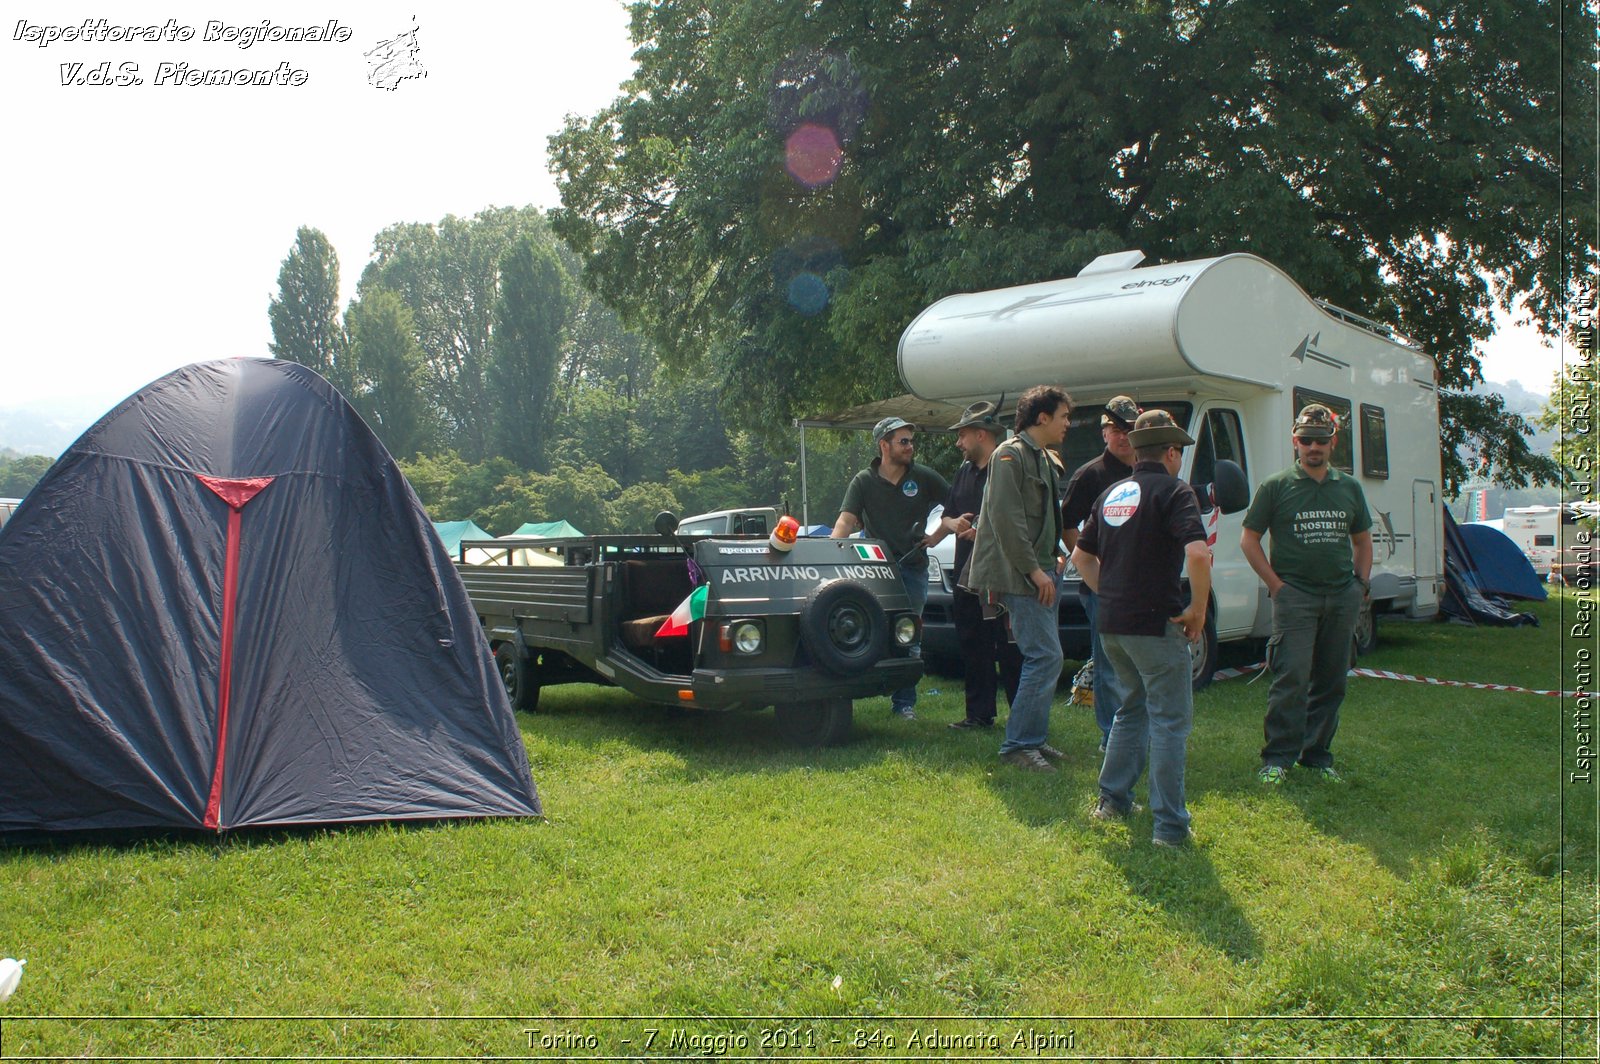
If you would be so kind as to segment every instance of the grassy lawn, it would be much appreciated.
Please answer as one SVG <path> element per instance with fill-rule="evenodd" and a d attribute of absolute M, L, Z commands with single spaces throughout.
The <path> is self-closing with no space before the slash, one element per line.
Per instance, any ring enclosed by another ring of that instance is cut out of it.
<path fill-rule="evenodd" d="M 960 681 L 925 679 L 918 722 L 890 721 L 886 698 L 857 703 L 857 739 L 841 749 L 799 752 L 778 744 L 771 714 L 673 714 L 588 686 L 546 690 L 540 714 L 519 718 L 550 819 L 249 835 L 236 838 L 0 849 L 0 954 L 29 958 L 19 993 L 0 1009 L 0 1057 L 497 1056 L 1059 1057 L 1593 1056 L 1596 1043 L 1595 788 L 1565 782 L 1574 762 L 1571 699 L 1355 678 L 1335 748 L 1348 783 L 1328 786 L 1300 776 L 1270 792 L 1254 782 L 1265 684 L 1229 679 L 1198 697 L 1187 783 L 1199 844 L 1185 853 L 1152 848 L 1148 813 L 1121 827 L 1088 820 L 1097 771 L 1092 713 L 1057 700 L 1051 736 L 1071 757 L 1058 775 L 1026 775 L 996 761 L 997 735 L 947 730 L 960 713 Z M 1538 604 L 1541 627 L 1509 630 L 1392 623 L 1365 666 L 1454 680 L 1568 689 L 1579 643 L 1563 638 L 1575 600 Z"/>

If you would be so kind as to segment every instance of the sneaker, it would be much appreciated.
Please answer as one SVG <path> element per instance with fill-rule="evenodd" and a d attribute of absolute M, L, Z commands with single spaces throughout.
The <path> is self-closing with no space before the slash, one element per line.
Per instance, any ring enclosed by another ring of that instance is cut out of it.
<path fill-rule="evenodd" d="M 1046 758 L 1057 761 L 1065 760 L 1066 756 L 1063 752 L 1046 743 L 1037 747 L 1037 752 Z"/>
<path fill-rule="evenodd" d="M 992 727 L 992 722 L 976 720 L 966 718 L 949 724 L 948 727 L 952 729 L 984 729 Z"/>
<path fill-rule="evenodd" d="M 1132 803 L 1128 809 L 1119 809 L 1104 797 L 1098 799 L 1090 814 L 1092 819 L 1103 821 L 1122 821 L 1143 810 L 1143 806 L 1136 802 Z"/>
<path fill-rule="evenodd" d="M 1005 754 L 1001 755 L 1001 759 L 1010 764 L 1030 771 L 1041 772 L 1054 772 L 1056 768 L 1035 749 L 1028 748 L 1015 750 Z"/>
<path fill-rule="evenodd" d="M 1152 844 L 1158 848 L 1179 849 L 1188 847 L 1194 839 L 1192 830 L 1186 830 L 1186 834 L 1178 838 L 1168 838 L 1157 836 L 1152 838 Z"/>
<path fill-rule="evenodd" d="M 1307 766 L 1308 770 L 1317 778 L 1323 782 L 1336 784 L 1345 782 L 1345 778 L 1331 766 Z"/>
<path fill-rule="evenodd" d="M 916 715 L 913 709 L 909 708 L 895 709 L 892 711 L 894 715 L 908 721 L 913 721 L 917 719 Z"/>
<path fill-rule="evenodd" d="M 1283 784 L 1287 776 L 1286 770 L 1280 766 L 1262 766 L 1257 773 L 1257 779 L 1262 785 L 1277 786 Z"/>

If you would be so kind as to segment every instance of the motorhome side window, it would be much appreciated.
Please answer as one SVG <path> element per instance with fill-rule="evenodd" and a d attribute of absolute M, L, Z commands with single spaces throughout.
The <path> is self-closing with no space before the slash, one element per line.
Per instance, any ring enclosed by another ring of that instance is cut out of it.
<path fill-rule="evenodd" d="M 1248 474 L 1242 441 L 1243 437 L 1238 413 L 1231 409 L 1214 409 L 1207 412 L 1198 437 L 1189 482 L 1198 489 L 1213 482 L 1216 460 L 1223 459 L 1235 462 Z"/>
<path fill-rule="evenodd" d="M 1293 407 L 1296 412 L 1311 403 L 1320 403 L 1334 412 L 1340 425 L 1331 459 L 1333 465 L 1345 473 L 1353 475 L 1353 434 L 1350 430 L 1352 411 L 1352 404 L 1350 400 L 1298 387 L 1294 389 Z M 1294 457 L 1290 446 L 1290 460 Z"/>
<path fill-rule="evenodd" d="M 1374 478 L 1387 479 L 1389 475 L 1385 413 L 1381 407 L 1361 404 L 1360 431 L 1363 475 Z"/>

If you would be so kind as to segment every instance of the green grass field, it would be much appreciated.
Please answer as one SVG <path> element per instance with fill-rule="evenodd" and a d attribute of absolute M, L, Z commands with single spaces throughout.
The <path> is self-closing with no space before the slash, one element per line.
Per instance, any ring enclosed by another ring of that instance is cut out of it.
<path fill-rule="evenodd" d="M 1051 737 L 1071 758 L 1058 775 L 1028 775 L 997 762 L 997 735 L 947 730 L 960 711 L 960 681 L 925 679 L 918 722 L 890 721 L 885 698 L 857 703 L 857 738 L 844 748 L 800 752 L 779 745 L 771 715 L 667 713 L 597 687 L 550 688 L 538 715 L 519 718 L 549 820 L 386 826 L 230 838 L 0 849 L 0 954 L 29 959 L 19 992 L 0 1009 L 0 1058 L 425 1057 L 1039 1057 L 1060 1059 L 1589 1056 L 1596 1050 L 1596 785 L 1566 782 L 1576 763 L 1572 699 L 1355 678 L 1335 748 L 1348 783 L 1328 786 L 1299 775 L 1271 792 L 1254 782 L 1265 684 L 1229 679 L 1198 697 L 1187 783 L 1199 844 L 1184 853 L 1152 848 L 1148 813 L 1122 827 L 1088 820 L 1097 771 L 1092 713 L 1057 699 Z M 1510 629 L 1391 623 L 1365 666 L 1448 679 L 1555 689 L 1573 686 L 1571 663 L 1596 644 L 1567 637 L 1576 601 L 1539 604 L 1540 628 Z"/>

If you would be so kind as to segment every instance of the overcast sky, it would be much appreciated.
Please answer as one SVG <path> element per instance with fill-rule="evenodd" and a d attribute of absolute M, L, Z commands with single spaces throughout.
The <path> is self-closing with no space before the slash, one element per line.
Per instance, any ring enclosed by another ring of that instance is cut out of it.
<path fill-rule="evenodd" d="M 616 0 L 535 0 L 490 6 L 422 1 L 406 5 L 350 0 L 260 5 L 134 0 L 92 7 L 28 0 L 8 6 L 0 80 L 8 131 L 10 228 L 3 280 L 9 341 L 0 363 L 0 410 L 71 397 L 111 404 L 175 367 L 216 357 L 265 354 L 270 335 L 266 311 L 281 262 L 301 224 L 319 228 L 334 242 L 347 300 L 379 230 L 398 222 L 430 222 L 495 206 L 555 206 L 558 201 L 546 161 L 546 142 L 568 113 L 591 114 L 612 99 L 631 70 L 626 11 Z M 1484 375 L 1545 391 L 1561 358 L 1525 330 L 1490 347 Z M 367 53 L 414 30 L 421 78 L 370 70 Z M 277 27 L 335 26 L 338 41 L 242 43 L 266 6 Z M 161 40 L 49 40 L 60 28 L 81 29 L 86 18 L 107 28 L 154 26 L 168 30 Z M 181 84 L 193 71 L 261 69 L 287 84 L 231 86 Z M 94 85 L 100 71 L 143 84 Z"/>

